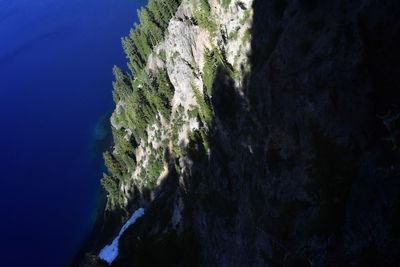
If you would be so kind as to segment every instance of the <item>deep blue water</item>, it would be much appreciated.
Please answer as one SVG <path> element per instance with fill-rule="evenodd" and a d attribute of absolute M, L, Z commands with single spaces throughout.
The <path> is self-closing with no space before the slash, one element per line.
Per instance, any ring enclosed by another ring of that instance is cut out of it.
<path fill-rule="evenodd" d="M 63 266 L 77 250 L 93 222 L 100 185 L 100 161 L 92 146 L 97 120 L 113 107 L 111 94 L 112 68 L 114 64 L 125 66 L 125 61 L 120 42 L 120 37 L 127 34 L 136 19 L 136 10 L 145 0 L 0 0 L 0 267 L 52 267 Z"/>

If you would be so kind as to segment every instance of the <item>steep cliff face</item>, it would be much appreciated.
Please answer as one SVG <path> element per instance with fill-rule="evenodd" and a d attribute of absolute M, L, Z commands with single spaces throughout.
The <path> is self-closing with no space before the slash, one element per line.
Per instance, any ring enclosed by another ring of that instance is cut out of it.
<path fill-rule="evenodd" d="M 130 97 L 118 97 L 115 110 L 111 118 L 116 144 L 113 150 L 113 155 L 116 159 L 120 155 L 126 153 L 127 157 L 119 160 L 118 164 L 122 165 L 126 177 L 119 179 L 118 190 L 121 194 L 109 200 L 109 208 L 125 207 L 134 194 L 135 189 L 142 192 L 147 189 L 152 189 L 163 180 L 169 171 L 167 159 L 162 155 L 167 152 L 179 157 L 184 158 L 181 150 L 187 146 L 190 140 L 190 135 L 197 131 L 201 131 L 205 137 L 208 127 L 208 123 L 212 117 L 212 110 L 209 102 L 212 96 L 212 85 L 218 66 L 223 65 L 229 69 L 235 77 L 239 86 L 243 76 L 240 67 L 249 64 L 247 55 L 250 45 L 251 1 L 244 1 L 224 7 L 217 1 L 182 1 L 175 14 L 168 23 L 163 40 L 154 46 L 146 61 L 143 75 L 133 71 L 133 76 L 128 83 L 129 88 L 137 83 L 137 91 L 144 91 L 143 96 L 149 102 L 141 107 L 155 110 L 155 117 L 150 120 L 144 115 L 146 124 L 142 135 L 135 135 L 138 125 L 134 123 L 136 113 L 132 106 Z M 166 86 L 172 93 L 165 110 L 158 109 L 157 101 L 151 102 L 153 95 L 158 95 L 157 88 L 147 93 L 143 88 L 149 85 L 155 87 L 162 86 L 157 80 L 158 73 L 165 75 Z M 133 152 L 127 154 L 125 146 L 132 146 Z M 149 168 L 155 169 L 154 174 L 149 172 Z M 135 139 L 136 145 L 132 145 L 131 139 Z M 151 85 L 155 76 L 156 83 Z M 118 73 L 116 81 L 118 87 Z M 130 144 L 119 145 L 126 142 Z M 140 105 L 139 100 L 135 105 Z"/>
<path fill-rule="evenodd" d="M 399 260 L 400 204 L 399 128 L 400 124 L 400 19 L 400 2 L 367 0 L 347 1 L 281 0 L 269 1 L 208 1 L 208 7 L 201 6 L 203 2 L 184 0 L 169 23 L 164 40 L 155 47 L 147 62 L 146 70 L 166 69 L 174 93 L 171 102 L 171 119 L 166 121 L 161 114 L 154 124 L 147 127 L 147 140 L 142 139 L 136 149 L 136 169 L 131 170 L 130 178 L 120 184 L 122 201 L 114 205 L 128 210 L 139 205 L 145 205 L 145 214 L 120 237 L 120 253 L 113 266 L 396 266 Z M 150 157 L 158 147 L 163 147 L 163 170 L 152 187 L 146 186 L 150 177 L 138 173 L 149 168 Z M 113 127 L 132 133 L 134 125 L 124 125 L 118 116 L 129 109 L 122 110 L 124 103 L 121 99 L 113 116 Z"/>

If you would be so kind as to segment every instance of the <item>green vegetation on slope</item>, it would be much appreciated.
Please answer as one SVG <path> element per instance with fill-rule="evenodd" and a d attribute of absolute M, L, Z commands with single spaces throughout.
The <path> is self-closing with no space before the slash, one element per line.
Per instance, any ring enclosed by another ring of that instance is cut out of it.
<path fill-rule="evenodd" d="M 193 3 L 192 9 L 194 10 L 194 18 L 196 23 L 201 27 L 207 30 L 213 39 L 216 35 L 217 29 L 217 25 L 214 20 L 212 16 L 210 6 L 207 0 L 199 0 L 199 5 L 197 5 Z"/>
<path fill-rule="evenodd" d="M 203 83 L 207 93 L 210 97 L 212 95 L 212 91 L 213 83 L 217 70 L 219 64 L 223 62 L 222 58 L 218 50 L 216 49 L 212 49 L 214 50 L 206 50 L 204 56 L 204 64 L 202 74 Z"/>
<path fill-rule="evenodd" d="M 222 6 L 226 9 L 227 9 L 231 2 L 231 0 L 220 0 Z"/>
<path fill-rule="evenodd" d="M 112 207 L 121 203 L 120 190 L 121 184 L 129 179 L 136 166 L 135 157 L 135 150 L 139 143 L 146 138 L 146 131 L 149 126 L 161 118 L 168 121 L 171 114 L 171 108 L 170 103 L 173 96 L 173 88 L 165 69 L 157 69 L 151 72 L 145 71 L 147 60 L 154 47 L 163 40 L 169 21 L 175 13 L 182 0 L 149 0 L 147 6 L 142 8 L 138 12 L 140 23 L 134 25 L 128 36 L 122 38 L 122 45 L 128 60 L 128 67 L 131 73 L 126 73 L 116 66 L 113 70 L 115 80 L 113 84 L 113 98 L 117 106 L 113 116 L 114 122 L 118 129 L 113 129 L 114 145 L 113 152 L 104 152 L 104 161 L 108 171 L 104 175 L 101 182 L 108 194 L 109 203 Z M 149 187 L 153 186 L 163 167 L 163 152 L 152 151 L 148 165 L 150 169 L 141 172 L 141 176 L 145 179 L 144 186 Z M 166 60 L 165 51 L 161 52 L 161 59 Z"/>
<path fill-rule="evenodd" d="M 135 24 L 134 29 L 131 29 L 129 36 L 123 38 L 122 41 L 123 47 L 129 61 L 128 65 L 132 73 L 136 75 L 142 72 L 146 64 L 148 57 L 152 51 L 152 49 L 162 40 L 169 21 L 175 13 L 182 0 L 149 0 L 148 5 L 138 11 L 138 16 L 141 24 Z"/>
<path fill-rule="evenodd" d="M 223 69 L 232 75 L 236 75 L 233 67 L 226 62 L 224 52 L 215 46 L 215 39 L 218 30 L 218 26 L 208 0 L 189 1 L 193 12 L 192 23 L 208 31 L 211 48 L 204 51 L 204 64 L 201 70 L 194 61 L 188 63 L 192 69 L 203 82 L 203 88 L 197 88 L 193 83 L 191 87 L 196 103 L 186 111 L 182 105 L 177 104 L 172 115 L 172 99 L 174 95 L 174 89 L 166 69 L 160 64 L 148 64 L 148 57 L 155 57 L 161 62 L 174 65 L 179 53 L 172 51 L 172 55 L 168 54 L 164 47 L 155 48 L 164 40 L 169 22 L 176 12 L 182 0 L 149 0 L 148 5 L 138 11 L 139 24 L 135 24 L 128 36 L 122 38 L 122 45 L 127 58 L 129 71 L 125 72 L 118 67 L 114 67 L 113 97 L 116 107 L 111 119 L 113 127 L 114 146 L 111 151 L 104 153 L 104 159 L 107 170 L 101 182 L 108 193 L 109 208 L 120 206 L 124 199 L 122 190 L 132 182 L 139 188 L 153 189 L 156 185 L 157 181 L 168 161 L 166 156 L 169 152 L 180 158 L 186 153 L 180 142 L 188 130 L 186 123 L 190 119 L 197 119 L 200 127 L 196 131 L 202 141 L 205 150 L 209 151 L 208 130 L 208 125 L 212 122 L 214 114 L 211 104 L 213 84 L 219 69 Z M 250 18 L 250 11 L 246 12 L 239 23 L 243 24 Z M 220 4 L 226 8 L 230 5 L 231 0 L 221 0 Z M 245 34 L 243 38 L 247 43 L 250 39 L 250 35 Z M 167 123 L 169 126 L 161 130 Z"/>

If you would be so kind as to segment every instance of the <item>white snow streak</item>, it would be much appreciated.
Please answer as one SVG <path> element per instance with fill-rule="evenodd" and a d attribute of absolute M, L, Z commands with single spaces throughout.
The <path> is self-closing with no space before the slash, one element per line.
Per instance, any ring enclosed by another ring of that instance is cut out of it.
<path fill-rule="evenodd" d="M 103 260 L 111 264 L 115 259 L 118 255 L 118 245 L 119 239 L 120 237 L 129 226 L 135 223 L 137 219 L 144 215 L 144 208 L 140 208 L 135 211 L 131 217 L 124 225 L 120 231 L 117 237 L 113 240 L 111 244 L 105 246 L 100 252 L 98 256 Z"/>

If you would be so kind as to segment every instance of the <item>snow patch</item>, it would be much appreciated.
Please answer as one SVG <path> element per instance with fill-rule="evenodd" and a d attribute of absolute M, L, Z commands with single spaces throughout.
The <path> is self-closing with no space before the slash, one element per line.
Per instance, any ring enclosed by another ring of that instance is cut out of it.
<path fill-rule="evenodd" d="M 117 237 L 113 240 L 111 244 L 105 246 L 100 252 L 98 256 L 103 260 L 111 264 L 115 259 L 118 255 L 118 249 L 119 239 L 121 236 L 129 226 L 135 223 L 137 219 L 144 215 L 144 210 L 143 208 L 139 208 L 134 212 L 130 218 L 124 225 L 121 229 Z"/>

